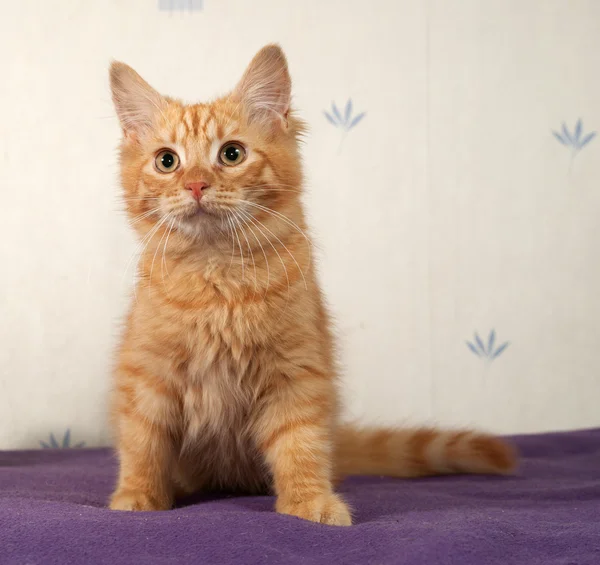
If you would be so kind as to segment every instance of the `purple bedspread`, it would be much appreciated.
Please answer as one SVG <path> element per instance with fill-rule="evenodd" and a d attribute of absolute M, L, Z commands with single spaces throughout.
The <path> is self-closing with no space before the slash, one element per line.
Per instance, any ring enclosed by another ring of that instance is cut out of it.
<path fill-rule="evenodd" d="M 349 529 L 318 525 L 274 513 L 271 497 L 205 498 L 171 511 L 152 513 L 116 513 L 103 508 L 115 479 L 115 461 L 109 450 L 47 450 L 31 452 L 0 452 L 0 563 L 24 565 L 49 564 L 233 564 L 406 564 L 417 565 L 600 564 L 600 430 L 567 433 L 516 437 L 524 459 L 518 476 L 506 478 L 464 476 L 407 480 L 383 478 L 357 478 L 346 481 L 341 489 L 355 510 L 355 525 Z"/>

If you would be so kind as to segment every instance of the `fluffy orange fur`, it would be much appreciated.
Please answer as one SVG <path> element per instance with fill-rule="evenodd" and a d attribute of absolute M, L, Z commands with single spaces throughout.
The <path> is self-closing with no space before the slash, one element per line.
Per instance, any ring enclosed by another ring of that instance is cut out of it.
<path fill-rule="evenodd" d="M 113 62 L 110 73 L 113 98 L 122 127 L 121 174 L 125 203 L 132 224 L 142 239 L 138 281 L 119 351 L 114 378 L 113 419 L 120 465 L 119 481 L 109 506 L 117 510 L 163 510 L 171 507 L 177 496 L 203 489 L 225 489 L 254 493 L 275 492 L 277 512 L 332 525 L 351 525 L 351 512 L 332 486 L 347 474 L 383 474 L 406 477 L 456 472 L 507 473 L 516 464 L 512 449 L 498 438 L 474 432 L 453 432 L 430 429 L 400 430 L 361 430 L 339 424 L 337 372 L 329 320 L 314 269 L 301 200 L 302 176 L 298 142 L 305 126 L 290 110 L 291 83 L 284 54 L 273 44 L 257 53 L 237 87 L 228 95 L 207 104 L 187 105 L 159 94 L 126 64 Z"/>

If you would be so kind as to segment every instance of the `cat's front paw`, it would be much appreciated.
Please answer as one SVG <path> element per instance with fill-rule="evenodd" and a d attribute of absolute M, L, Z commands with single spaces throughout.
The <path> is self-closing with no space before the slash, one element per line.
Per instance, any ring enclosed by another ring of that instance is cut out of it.
<path fill-rule="evenodd" d="M 119 489 L 112 496 L 109 507 L 113 510 L 126 511 L 151 511 L 168 510 L 171 506 L 171 502 L 164 498 L 149 495 L 148 493 L 138 490 L 133 490 Z"/>
<path fill-rule="evenodd" d="M 278 499 L 276 506 L 277 512 L 294 516 L 307 520 L 324 524 L 338 526 L 350 526 L 352 523 L 351 515 L 348 507 L 344 501 L 338 495 L 332 494 L 324 494 L 308 500 L 300 502 L 291 502 L 284 499 Z"/>

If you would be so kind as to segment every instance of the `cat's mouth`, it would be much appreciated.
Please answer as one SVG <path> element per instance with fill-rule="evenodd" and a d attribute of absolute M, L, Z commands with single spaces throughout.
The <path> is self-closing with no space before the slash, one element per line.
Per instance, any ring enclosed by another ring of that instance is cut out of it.
<path fill-rule="evenodd" d="M 226 202 L 223 203 L 218 201 L 204 200 L 204 199 L 200 202 L 187 205 L 180 210 L 181 219 L 186 220 L 199 221 L 213 219 L 221 219 L 227 216 L 232 211 L 232 206 Z"/>
<path fill-rule="evenodd" d="M 181 219 L 194 221 L 205 218 L 210 217 L 216 217 L 215 211 L 205 204 L 201 203 L 194 203 L 187 206 L 181 211 Z"/>

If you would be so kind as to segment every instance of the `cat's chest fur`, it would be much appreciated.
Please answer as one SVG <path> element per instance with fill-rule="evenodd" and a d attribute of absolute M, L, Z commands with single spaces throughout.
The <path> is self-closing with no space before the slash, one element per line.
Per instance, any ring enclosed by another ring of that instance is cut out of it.
<path fill-rule="evenodd" d="M 273 293 L 257 291 L 254 285 L 237 276 L 234 270 L 226 277 L 227 269 L 208 264 L 204 269 L 185 273 L 172 268 L 171 278 L 139 288 L 134 332 L 139 339 L 151 341 L 151 349 L 162 352 L 165 368 L 162 377 L 170 381 L 178 392 L 184 444 L 192 445 L 207 437 L 225 435 L 229 432 L 242 436 L 256 414 L 257 402 L 268 385 L 282 354 L 278 347 L 279 335 L 281 306 Z"/>
<path fill-rule="evenodd" d="M 181 455 L 181 472 L 195 484 L 198 476 L 216 482 L 210 486 L 233 485 L 254 490 L 264 483 L 264 477 L 251 432 L 258 413 L 260 396 L 266 385 L 266 370 L 272 353 L 259 340 L 251 321 L 254 317 L 253 311 L 217 303 L 205 306 L 183 321 L 187 357 L 178 376 L 182 399 L 181 405 L 183 428 Z"/>
<path fill-rule="evenodd" d="M 237 433 L 246 425 L 257 399 L 265 385 L 266 370 L 275 355 L 268 322 L 267 302 L 259 296 L 248 295 L 245 300 L 231 300 L 218 289 L 209 287 L 187 295 L 187 301 L 183 302 L 182 297 L 172 294 L 166 297 L 155 292 L 151 297 L 152 305 L 145 310 L 151 313 L 152 323 L 156 330 L 153 337 L 172 360 L 172 374 L 164 377 L 172 380 L 179 391 L 186 441 L 226 429 L 235 429 Z M 238 296 L 245 296 L 237 290 Z"/>

